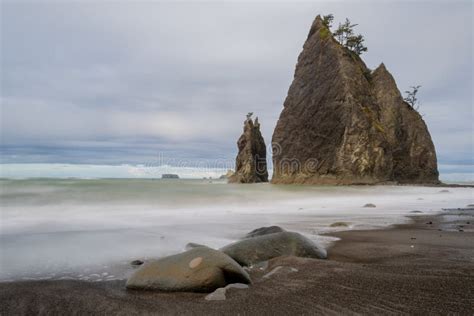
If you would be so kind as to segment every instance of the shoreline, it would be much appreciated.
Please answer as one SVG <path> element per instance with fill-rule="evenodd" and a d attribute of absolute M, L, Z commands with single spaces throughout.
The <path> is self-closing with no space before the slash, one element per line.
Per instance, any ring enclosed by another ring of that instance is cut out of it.
<path fill-rule="evenodd" d="M 85 282 L 79 281 L 24 281 L 0 283 L 1 315 L 21 315 L 42 313 L 51 314 L 87 313 L 98 314 L 110 313 L 115 314 L 238 314 L 373 313 L 380 314 L 403 313 L 428 313 L 441 314 L 450 313 L 473 314 L 474 301 L 474 211 L 453 211 L 430 215 L 410 216 L 411 223 L 394 225 L 385 229 L 340 231 L 323 235 L 340 238 L 328 248 L 328 260 L 323 260 L 289 257 L 272 258 L 265 272 L 256 267 L 250 271 L 254 284 L 247 290 L 229 290 L 226 301 L 205 301 L 205 294 L 191 293 L 161 293 L 124 290 L 124 281 Z M 262 277 L 278 266 L 282 267 L 270 277 Z"/>

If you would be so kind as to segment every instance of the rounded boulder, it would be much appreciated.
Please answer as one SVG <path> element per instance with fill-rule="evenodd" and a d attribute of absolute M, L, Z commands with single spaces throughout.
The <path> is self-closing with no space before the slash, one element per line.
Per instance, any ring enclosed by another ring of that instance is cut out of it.
<path fill-rule="evenodd" d="M 243 283 L 247 284 L 251 283 L 248 273 L 234 260 L 223 252 L 205 247 L 198 247 L 179 254 L 155 260 L 146 261 L 137 271 L 135 271 L 127 281 L 126 286 L 129 289 L 164 291 L 209 292 L 232 283 Z"/>
<path fill-rule="evenodd" d="M 227 254 L 240 264 L 247 266 L 281 256 L 292 256 L 324 259 L 328 257 L 325 249 L 321 247 L 311 240 L 296 232 L 279 232 L 245 239 L 221 248 L 221 251 Z"/>

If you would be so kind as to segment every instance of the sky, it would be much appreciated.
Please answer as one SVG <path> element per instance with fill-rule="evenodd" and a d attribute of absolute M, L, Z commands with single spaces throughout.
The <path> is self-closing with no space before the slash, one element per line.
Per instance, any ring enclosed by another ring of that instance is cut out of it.
<path fill-rule="evenodd" d="M 356 29 L 365 36 L 368 52 L 361 56 L 372 70 L 383 61 L 394 77 L 401 92 L 413 85 L 423 85 L 419 93 L 420 109 L 431 133 L 437 151 L 439 163 L 461 172 L 474 166 L 473 88 L 473 1 L 376 1 L 246 2 L 88 1 L 47 1 L 1 0 L 1 138 L 0 151 L 2 163 L 139 164 L 196 164 L 220 160 L 233 161 L 237 151 L 236 142 L 242 131 L 243 120 L 248 112 L 254 112 L 259 118 L 266 143 L 270 144 L 272 134 L 293 76 L 296 62 L 315 15 L 334 13 L 336 25 L 347 17 L 359 24 Z"/>

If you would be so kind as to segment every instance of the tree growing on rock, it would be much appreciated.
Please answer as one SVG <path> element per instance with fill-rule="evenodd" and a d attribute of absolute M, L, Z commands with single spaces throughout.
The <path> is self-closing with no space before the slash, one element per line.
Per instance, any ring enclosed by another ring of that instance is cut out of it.
<path fill-rule="evenodd" d="M 324 16 L 323 15 L 322 21 L 323 25 L 327 28 L 330 29 L 332 27 L 332 23 L 334 19 L 334 15 L 333 14 L 329 14 Z"/>
<path fill-rule="evenodd" d="M 411 90 L 406 90 L 405 92 L 406 96 L 404 99 L 404 101 L 408 103 L 413 109 L 418 110 L 420 105 L 417 95 L 418 92 L 421 87 L 421 85 L 416 85 L 418 86 L 410 86 Z"/>
<path fill-rule="evenodd" d="M 354 28 L 359 24 L 351 24 L 350 19 L 346 18 L 345 22 L 339 25 L 335 32 L 333 34 L 337 41 L 342 45 L 347 48 L 351 51 L 358 55 L 360 55 L 368 50 L 366 46 L 362 43 L 365 41 L 364 36 L 360 34 L 354 35 Z M 326 27 L 330 28 L 332 26 L 332 22 L 335 17 L 331 14 L 330 14 L 323 17 L 323 23 Z"/>

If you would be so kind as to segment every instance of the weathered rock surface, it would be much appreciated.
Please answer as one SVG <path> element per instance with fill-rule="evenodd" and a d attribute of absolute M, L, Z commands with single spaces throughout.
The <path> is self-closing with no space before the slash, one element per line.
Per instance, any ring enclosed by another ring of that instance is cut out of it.
<path fill-rule="evenodd" d="M 328 256 L 326 250 L 307 238 L 296 232 L 280 232 L 244 239 L 224 247 L 220 250 L 242 265 L 249 266 L 256 263 L 281 256 L 292 256 L 324 259 Z"/>
<path fill-rule="evenodd" d="M 239 151 L 236 160 L 236 171 L 228 178 L 230 183 L 253 183 L 268 182 L 268 175 L 266 157 L 266 146 L 260 131 L 260 125 L 256 117 L 255 122 L 249 117 L 244 123 L 244 131 L 237 143 Z"/>
<path fill-rule="evenodd" d="M 433 143 L 425 123 L 419 113 L 404 101 L 392 76 L 383 63 L 372 73 L 360 58 L 337 42 L 318 16 L 312 26 L 297 63 L 295 74 L 272 138 L 274 171 L 272 183 L 346 184 L 371 184 L 388 182 L 411 183 L 438 183 L 437 159 Z"/>
<path fill-rule="evenodd" d="M 248 274 L 240 265 L 227 255 L 219 251 L 204 247 L 198 247 L 182 253 L 157 260 L 146 261 L 127 281 L 126 286 L 129 289 L 156 290 L 161 291 L 180 291 L 209 292 L 232 283 L 243 283 L 247 284 L 251 282 Z"/>
<path fill-rule="evenodd" d="M 253 230 L 247 234 L 246 234 L 245 238 L 249 238 L 275 233 L 282 232 L 286 231 L 284 229 L 278 226 L 270 226 L 266 227 L 263 227 Z"/>

